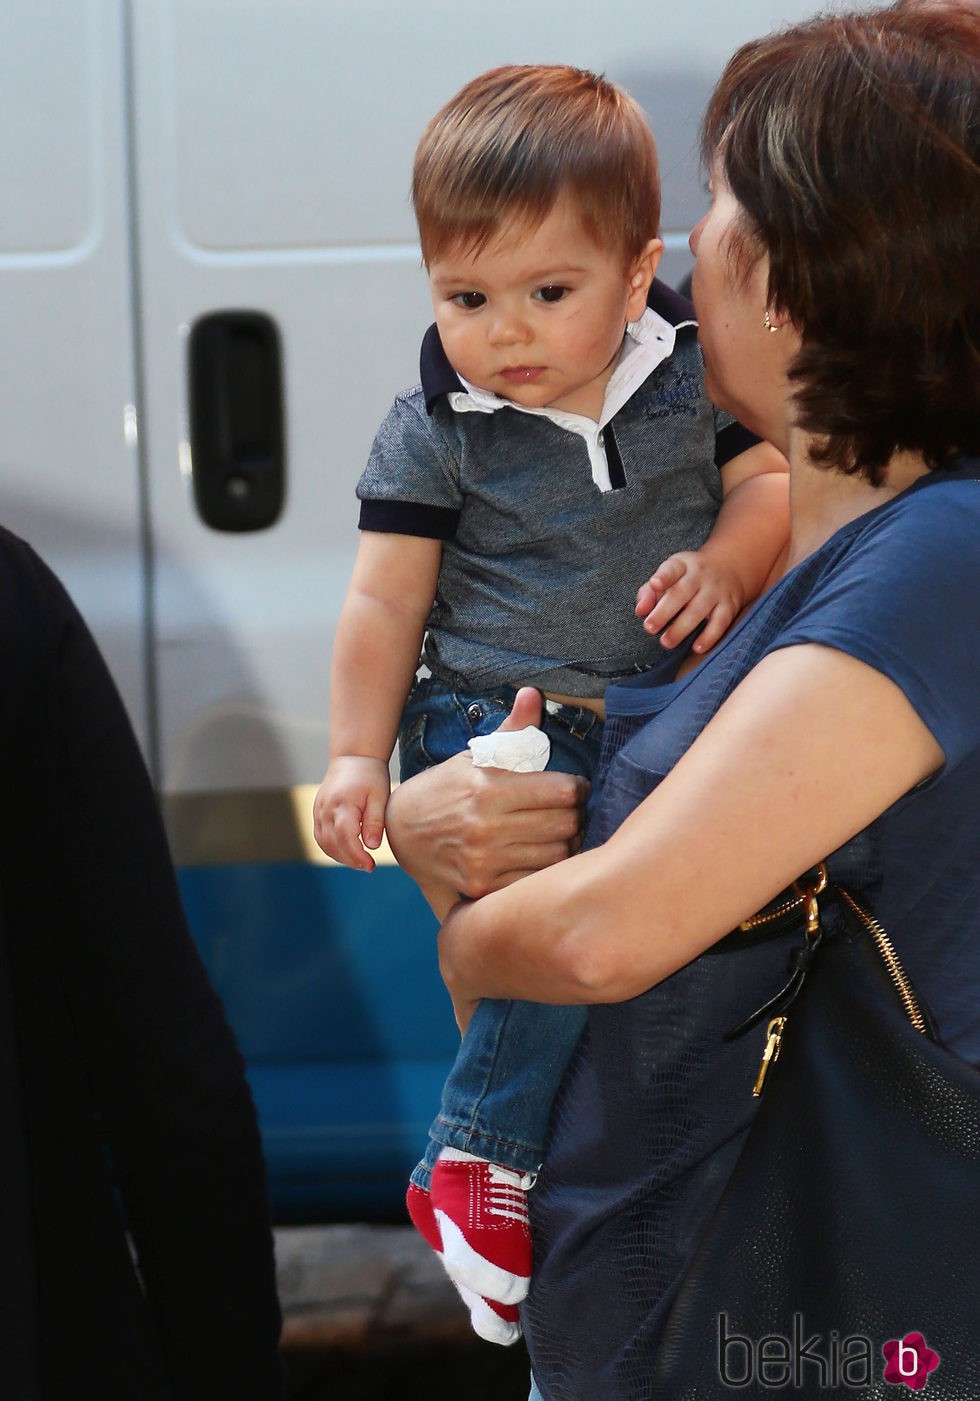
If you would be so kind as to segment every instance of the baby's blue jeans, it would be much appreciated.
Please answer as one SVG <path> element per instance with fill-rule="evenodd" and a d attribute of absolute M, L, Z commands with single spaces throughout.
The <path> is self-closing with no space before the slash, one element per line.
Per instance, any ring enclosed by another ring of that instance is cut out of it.
<path fill-rule="evenodd" d="M 443 1091 L 439 1112 L 431 1127 L 427 1154 L 412 1175 L 412 1181 L 427 1190 L 431 1171 L 441 1148 L 448 1145 L 524 1172 L 535 1172 L 540 1166 L 551 1106 L 569 1059 L 585 1025 L 585 1008 L 486 999 L 478 1003 Z M 469 694 L 430 677 L 415 682 L 404 711 L 399 734 L 400 770 L 402 781 L 466 748 L 469 739 L 496 731 L 511 709 L 516 689 L 508 686 L 483 694 Z M 540 724 L 552 744 L 548 768 L 593 778 L 598 762 L 603 723 L 591 709 L 547 704 Z"/>

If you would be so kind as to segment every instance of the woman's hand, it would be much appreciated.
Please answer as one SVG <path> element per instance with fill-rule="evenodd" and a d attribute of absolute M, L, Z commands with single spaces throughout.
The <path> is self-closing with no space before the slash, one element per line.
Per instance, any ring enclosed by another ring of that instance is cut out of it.
<path fill-rule="evenodd" d="M 496 769 L 475 768 L 467 751 L 412 778 L 394 790 L 385 815 L 389 844 L 400 865 L 416 880 L 440 919 L 462 898 L 474 899 L 508 885 L 525 875 L 561 861 L 580 847 L 584 805 L 590 788 L 585 779 L 557 772 L 518 774 Z M 529 687 L 518 692 L 513 710 L 501 729 L 521 729 L 540 721 L 541 694 Z"/>

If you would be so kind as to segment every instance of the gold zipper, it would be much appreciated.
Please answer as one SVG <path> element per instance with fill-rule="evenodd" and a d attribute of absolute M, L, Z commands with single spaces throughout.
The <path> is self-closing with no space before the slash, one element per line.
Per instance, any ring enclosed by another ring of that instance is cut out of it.
<path fill-rule="evenodd" d="M 863 909 L 845 890 L 838 887 L 838 892 L 873 936 L 889 975 L 900 996 L 908 1018 L 915 1029 L 922 1034 L 926 1034 L 925 1021 L 914 992 L 889 936 L 880 923 Z"/>
<path fill-rule="evenodd" d="M 798 895 L 787 899 L 777 906 L 758 913 L 741 922 L 739 928 L 743 931 L 749 931 L 779 919 L 802 908 L 805 902 L 803 895 Z"/>
<path fill-rule="evenodd" d="M 909 980 L 887 933 L 879 922 L 861 907 L 847 891 L 838 887 L 837 891 L 873 937 L 889 976 L 901 999 L 910 1023 L 921 1034 L 926 1035 L 925 1021 Z M 773 921 L 802 907 L 806 909 L 808 941 L 815 939 L 819 931 L 819 915 L 818 896 L 827 886 L 826 866 L 822 863 L 817 868 L 817 881 L 815 885 L 803 887 L 796 883 L 796 896 L 786 899 L 777 907 L 752 917 L 742 923 L 741 929 L 750 929 Z M 781 1050 L 787 1017 L 783 1015 L 771 1019 L 768 1026 L 766 1043 L 752 1093 L 757 1098 L 761 1096 L 769 1072 Z"/>
<path fill-rule="evenodd" d="M 761 1096 L 769 1070 L 778 1058 L 782 1043 L 783 1031 L 787 1020 L 785 1016 L 778 1016 L 770 1020 L 767 1030 L 767 1039 L 759 1069 L 752 1091 L 753 1097 L 757 1098 Z"/>
<path fill-rule="evenodd" d="M 790 912 L 802 908 L 806 911 L 806 937 L 809 942 L 815 941 L 819 934 L 819 911 L 818 896 L 827 887 L 828 877 L 825 863 L 820 863 L 816 869 L 816 883 L 804 886 L 798 881 L 794 883 L 795 895 L 785 900 L 777 907 L 752 917 L 740 926 L 744 929 L 771 922 Z M 752 1090 L 753 1097 L 757 1098 L 761 1096 L 770 1070 L 778 1058 L 781 1049 L 787 1018 L 784 1014 L 770 1019 L 767 1030 L 767 1038 L 758 1072 Z"/>
<path fill-rule="evenodd" d="M 777 905 L 759 912 L 740 923 L 739 928 L 743 931 L 749 931 L 776 921 L 790 914 L 806 908 L 808 916 L 808 938 L 815 933 L 816 925 L 815 907 L 812 903 L 815 897 L 823 892 L 826 887 L 828 879 L 825 863 L 819 863 L 816 868 L 817 882 L 815 886 L 801 888 L 800 881 L 794 882 L 794 895 L 790 896 Z"/>

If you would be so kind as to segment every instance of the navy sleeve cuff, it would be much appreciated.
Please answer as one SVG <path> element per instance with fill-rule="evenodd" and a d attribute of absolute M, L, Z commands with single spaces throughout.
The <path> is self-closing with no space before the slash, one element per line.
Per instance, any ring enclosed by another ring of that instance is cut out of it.
<path fill-rule="evenodd" d="M 359 529 L 383 533 L 394 533 L 447 541 L 454 540 L 460 516 L 459 509 L 433 506 L 410 502 L 370 499 L 361 501 L 359 521 Z"/>
<path fill-rule="evenodd" d="M 738 422 L 733 422 L 716 434 L 715 464 L 719 469 L 743 452 L 763 441 L 759 437 L 751 432 Z"/>

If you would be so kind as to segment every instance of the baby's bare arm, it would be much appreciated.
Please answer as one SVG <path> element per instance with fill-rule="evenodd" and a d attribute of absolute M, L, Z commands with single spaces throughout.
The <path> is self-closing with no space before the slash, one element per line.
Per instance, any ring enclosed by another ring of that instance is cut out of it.
<path fill-rule="evenodd" d="M 373 870 L 375 862 L 368 851 L 380 845 L 389 790 L 388 763 L 395 741 L 400 715 L 416 668 L 425 624 L 433 600 L 441 555 L 440 541 L 411 536 L 364 531 L 337 632 L 331 670 L 330 765 L 314 802 L 314 835 L 321 848 L 333 858 L 358 869 Z"/>

